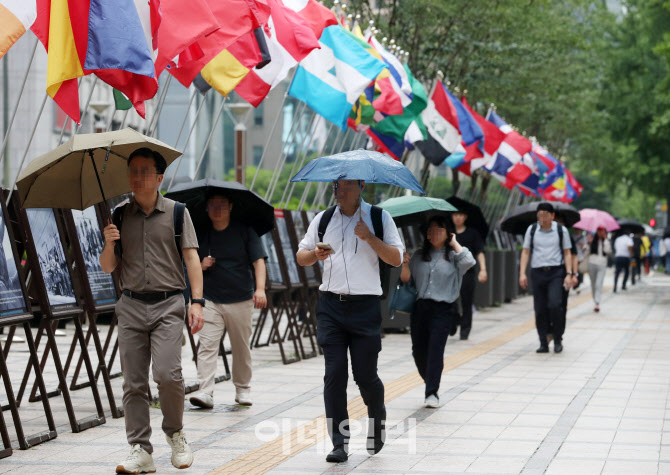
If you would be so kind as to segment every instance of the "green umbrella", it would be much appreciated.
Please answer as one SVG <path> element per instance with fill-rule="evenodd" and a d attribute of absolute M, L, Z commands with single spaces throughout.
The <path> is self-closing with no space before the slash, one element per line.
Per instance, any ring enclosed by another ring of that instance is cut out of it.
<path fill-rule="evenodd" d="M 403 197 L 391 198 L 377 205 L 388 211 L 393 218 L 397 226 L 409 226 L 422 224 L 429 218 L 437 214 L 443 214 L 455 212 L 459 210 L 443 199 L 417 196 L 401 196 Z"/>

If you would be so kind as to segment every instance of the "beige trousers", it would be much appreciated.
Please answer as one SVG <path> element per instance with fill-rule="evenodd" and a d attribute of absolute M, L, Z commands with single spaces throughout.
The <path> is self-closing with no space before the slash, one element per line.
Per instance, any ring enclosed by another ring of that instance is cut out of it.
<path fill-rule="evenodd" d="M 162 429 L 169 436 L 182 429 L 185 393 L 181 365 L 181 345 L 185 314 L 185 305 L 183 296 L 178 294 L 164 301 L 153 304 L 147 304 L 123 295 L 116 304 L 116 312 L 118 319 L 118 336 L 120 357 L 123 375 L 123 401 L 127 438 L 130 444 L 140 444 L 148 453 L 152 453 L 150 420 L 149 379 L 149 366 L 153 359 L 152 371 L 154 380 L 158 386 L 158 395 L 163 416 Z"/>
<path fill-rule="evenodd" d="M 230 304 L 218 304 L 207 300 L 204 310 L 204 325 L 199 334 L 198 364 L 197 368 L 201 391 L 206 394 L 213 395 L 219 350 L 219 344 L 225 328 L 230 339 L 233 360 L 232 365 L 232 380 L 237 390 L 249 389 L 252 376 L 252 362 L 249 344 L 252 331 L 253 300 Z"/>

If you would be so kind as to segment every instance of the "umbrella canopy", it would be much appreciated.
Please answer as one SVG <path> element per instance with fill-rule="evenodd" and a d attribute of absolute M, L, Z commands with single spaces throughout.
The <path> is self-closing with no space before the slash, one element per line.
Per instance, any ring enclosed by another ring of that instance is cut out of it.
<path fill-rule="evenodd" d="M 127 159 L 132 152 L 141 147 L 146 147 L 158 152 L 164 157 L 168 165 L 181 155 L 179 151 L 155 139 L 141 134 L 130 128 L 112 132 L 76 135 L 57 148 L 31 161 L 21 174 L 17 182 L 18 191 L 24 208 L 65 208 L 82 210 L 108 199 L 130 192 L 127 174 Z"/>
<path fill-rule="evenodd" d="M 359 149 L 319 158 L 312 160 L 299 171 L 290 181 L 295 182 L 303 181 L 328 182 L 339 179 L 350 180 L 362 180 L 368 183 L 380 183 L 394 185 L 426 195 L 415 176 L 401 163 L 378 152 Z"/>
<path fill-rule="evenodd" d="M 257 194 L 249 190 L 244 186 L 236 182 L 227 182 L 211 179 L 206 179 L 182 184 L 174 187 L 165 197 L 185 203 L 189 210 L 195 229 L 202 229 L 209 226 L 211 222 L 207 214 L 206 203 L 210 197 L 219 194 L 227 196 L 233 205 L 231 219 L 237 220 L 251 226 L 260 237 L 274 228 L 274 207 Z"/>
<path fill-rule="evenodd" d="M 615 218 L 605 211 L 594 209 L 582 209 L 579 213 L 581 219 L 573 226 L 587 231 L 594 232 L 599 228 L 604 228 L 609 232 L 619 229 L 620 227 Z"/>
<path fill-rule="evenodd" d="M 537 221 L 537 206 L 542 202 L 532 202 L 516 207 L 501 223 L 501 229 L 508 233 L 521 235 L 525 233 L 529 226 Z M 564 220 L 566 226 L 571 227 L 580 220 L 580 213 L 573 207 L 567 204 L 558 202 L 551 203 L 555 210 L 557 216 L 561 216 Z"/>
<path fill-rule="evenodd" d="M 476 229 L 480 234 L 483 240 L 485 241 L 489 231 L 489 227 L 482 212 L 481 208 L 467 201 L 455 196 L 453 196 L 445 200 L 458 209 L 458 211 L 464 213 L 468 216 L 465 222 L 466 227 L 470 227 Z"/>
<path fill-rule="evenodd" d="M 622 233 L 631 233 L 636 234 L 645 232 L 644 228 L 641 223 L 633 219 L 619 219 L 618 222 L 620 229 Z"/>
<path fill-rule="evenodd" d="M 443 199 L 414 196 L 401 196 L 403 197 L 392 198 L 378 204 L 378 206 L 388 211 L 395 221 L 397 226 L 408 226 L 421 224 L 431 217 L 437 214 L 448 214 L 459 210 Z"/>

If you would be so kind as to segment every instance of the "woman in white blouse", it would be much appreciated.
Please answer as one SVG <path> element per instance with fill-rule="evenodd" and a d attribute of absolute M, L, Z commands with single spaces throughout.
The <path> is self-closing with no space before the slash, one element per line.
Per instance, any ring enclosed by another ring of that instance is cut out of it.
<path fill-rule="evenodd" d="M 439 407 L 438 391 L 443 367 L 444 350 L 451 326 L 452 321 L 457 315 L 456 301 L 459 297 L 463 276 L 476 262 L 470 251 L 457 242 L 453 222 L 442 216 L 435 216 L 429 221 L 423 249 L 417 251 L 411 259 L 406 253 L 403 263 L 401 278 L 402 282 L 406 283 L 413 279 L 417 290 L 417 302 L 410 321 L 412 352 L 417 368 L 426 385 L 424 406 L 431 408 Z"/>
<path fill-rule="evenodd" d="M 608 257 L 612 252 L 610 241 L 607 237 L 607 232 L 605 228 L 598 228 L 595 235 L 592 240 L 590 245 L 589 266 L 589 274 L 591 282 L 592 293 L 595 304 L 594 312 L 600 312 L 599 305 L 601 301 L 602 291 L 605 273 L 607 268 L 607 263 Z"/>

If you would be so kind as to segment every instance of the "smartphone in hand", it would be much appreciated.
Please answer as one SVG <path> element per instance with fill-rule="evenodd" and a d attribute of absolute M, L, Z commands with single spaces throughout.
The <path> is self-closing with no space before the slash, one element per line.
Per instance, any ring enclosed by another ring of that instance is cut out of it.
<path fill-rule="evenodd" d="M 316 243 L 316 247 L 321 250 L 330 250 L 334 255 L 334 251 L 331 245 L 326 243 L 318 242 L 320 243 Z"/>

